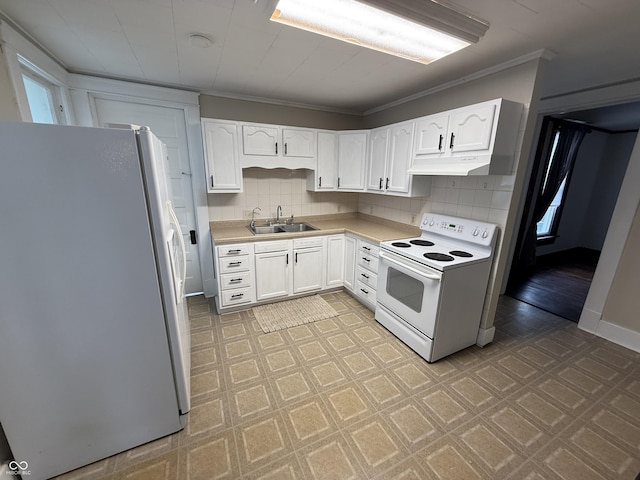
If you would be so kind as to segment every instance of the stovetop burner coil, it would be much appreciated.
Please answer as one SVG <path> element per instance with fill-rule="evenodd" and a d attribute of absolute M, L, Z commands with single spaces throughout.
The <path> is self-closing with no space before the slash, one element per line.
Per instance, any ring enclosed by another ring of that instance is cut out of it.
<path fill-rule="evenodd" d="M 428 259 L 439 261 L 447 262 L 455 260 L 453 256 L 441 253 L 433 252 L 428 252 L 430 253 L 425 253 L 423 256 Z"/>
<path fill-rule="evenodd" d="M 432 246 L 435 244 L 432 242 L 427 240 L 417 239 L 413 239 L 415 240 L 410 240 L 409 243 L 414 245 L 421 246 Z"/>
<path fill-rule="evenodd" d="M 468 258 L 473 257 L 473 255 L 471 253 L 459 250 L 452 250 L 454 251 L 450 251 L 449 254 L 454 256 Z"/>
<path fill-rule="evenodd" d="M 391 245 L 395 247 L 404 248 L 410 248 L 411 246 L 411 245 L 405 242 L 393 242 Z"/>

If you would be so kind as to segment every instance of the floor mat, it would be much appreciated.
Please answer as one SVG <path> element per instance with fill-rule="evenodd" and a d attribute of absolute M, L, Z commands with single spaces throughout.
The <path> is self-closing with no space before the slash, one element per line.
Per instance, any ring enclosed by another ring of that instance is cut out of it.
<path fill-rule="evenodd" d="M 336 311 L 323 299 L 319 295 L 315 295 L 287 301 L 275 303 L 254 307 L 252 310 L 263 331 L 267 333 L 321 320 L 333 317 L 338 315 Z"/>

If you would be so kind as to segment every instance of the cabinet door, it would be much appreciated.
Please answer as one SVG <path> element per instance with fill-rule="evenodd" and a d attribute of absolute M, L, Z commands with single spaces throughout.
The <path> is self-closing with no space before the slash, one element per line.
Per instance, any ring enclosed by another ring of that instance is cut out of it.
<path fill-rule="evenodd" d="M 386 167 L 388 148 L 389 128 L 376 129 L 371 131 L 369 139 L 369 171 L 367 179 L 367 191 L 384 191 L 386 179 Z"/>
<path fill-rule="evenodd" d="M 326 273 L 325 287 L 329 288 L 343 285 L 344 271 L 345 270 L 344 263 L 344 235 L 327 236 Z"/>
<path fill-rule="evenodd" d="M 301 129 L 295 129 L 283 128 L 282 130 L 283 150 L 282 152 L 284 156 L 312 158 L 315 156 L 315 133 L 313 130 Z"/>
<path fill-rule="evenodd" d="M 278 251 L 276 252 L 260 253 L 255 255 L 256 289 L 257 302 L 258 301 L 287 296 L 290 290 L 290 255 L 289 251 Z"/>
<path fill-rule="evenodd" d="M 453 152 L 459 152 L 485 150 L 490 148 L 494 120 L 496 109 L 496 103 L 484 103 L 477 105 L 458 109 L 451 112 L 450 121 L 450 134 L 447 147 Z"/>
<path fill-rule="evenodd" d="M 317 137 L 317 160 L 316 181 L 314 189 L 319 190 L 333 190 L 336 188 L 337 174 L 337 162 L 336 137 L 336 133 L 318 132 Z"/>
<path fill-rule="evenodd" d="M 367 132 L 358 131 L 358 132 L 338 133 L 338 189 L 343 190 L 364 190 L 365 183 L 366 157 L 368 134 Z"/>
<path fill-rule="evenodd" d="M 449 114 L 440 114 L 432 115 L 416 120 L 415 125 L 415 134 L 414 155 L 418 156 L 423 155 L 439 155 L 446 151 L 447 132 L 449 120 Z"/>
<path fill-rule="evenodd" d="M 410 181 L 410 177 L 407 172 L 411 161 L 412 155 L 413 136 L 414 126 L 414 122 L 407 122 L 405 123 L 392 126 L 389 132 L 389 143 L 387 169 L 387 177 L 385 180 L 385 190 L 390 192 L 405 193 L 409 193 Z"/>
<path fill-rule="evenodd" d="M 246 155 L 251 155 L 274 156 L 278 155 L 278 149 L 282 147 L 278 145 L 278 139 L 279 131 L 278 127 L 265 125 L 258 125 L 244 124 L 242 127 L 243 153 Z"/>
<path fill-rule="evenodd" d="M 355 287 L 355 266 L 356 244 L 356 239 L 352 237 L 346 236 L 345 239 L 344 271 L 344 286 L 350 290 L 353 291 Z"/>
<path fill-rule="evenodd" d="M 241 192 L 243 183 L 238 154 L 238 138 L 237 125 L 233 123 L 203 120 L 202 125 L 207 171 L 207 191 L 212 192 L 230 191 L 235 192 Z"/>
<path fill-rule="evenodd" d="M 323 252 L 322 246 L 314 248 L 310 248 L 294 250 L 293 255 L 294 270 L 293 287 L 293 293 L 301 293 L 322 289 L 322 274 Z"/>

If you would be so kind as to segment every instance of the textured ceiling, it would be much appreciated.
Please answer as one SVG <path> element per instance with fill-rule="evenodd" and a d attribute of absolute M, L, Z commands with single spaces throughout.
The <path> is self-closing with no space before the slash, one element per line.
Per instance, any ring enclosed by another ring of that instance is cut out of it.
<path fill-rule="evenodd" d="M 556 54 L 550 64 L 542 89 L 543 97 L 640 77 L 640 29 L 637 24 L 640 14 L 640 2 L 633 0 L 457 0 L 450 3 L 488 22 L 491 26 L 480 42 L 429 65 L 415 63 L 274 23 L 268 20 L 274 4 L 271 0 L 0 0 L 0 11 L 45 48 L 70 71 L 184 88 L 200 92 L 317 106 L 330 110 L 360 113 L 500 64 L 541 49 L 547 49 Z M 215 42 L 208 48 L 197 48 L 190 43 L 189 34 L 194 32 L 208 34 Z"/>

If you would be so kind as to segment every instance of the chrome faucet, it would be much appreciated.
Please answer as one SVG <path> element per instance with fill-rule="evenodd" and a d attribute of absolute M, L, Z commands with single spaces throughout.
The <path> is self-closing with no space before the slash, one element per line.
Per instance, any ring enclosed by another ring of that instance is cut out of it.
<path fill-rule="evenodd" d="M 279 223 L 280 215 L 282 215 L 282 209 L 281 205 L 278 205 L 276 211 L 276 223 Z"/>
<path fill-rule="evenodd" d="M 250 226 L 253 228 L 255 225 L 255 215 L 256 211 L 261 212 L 261 208 L 259 207 L 255 207 L 252 211 L 251 221 Z"/>

